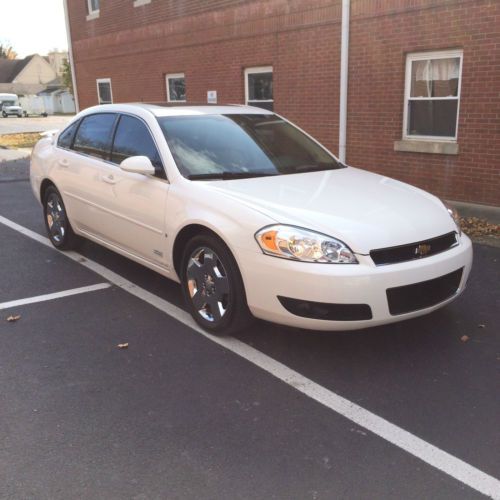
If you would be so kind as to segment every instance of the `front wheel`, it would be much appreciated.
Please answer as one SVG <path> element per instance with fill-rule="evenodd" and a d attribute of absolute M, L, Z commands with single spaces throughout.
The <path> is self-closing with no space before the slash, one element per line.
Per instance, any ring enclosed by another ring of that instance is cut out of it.
<path fill-rule="evenodd" d="M 228 335 L 236 332 L 249 324 L 252 317 L 247 305 L 243 282 L 236 262 L 226 245 L 213 235 L 207 234 L 193 237 L 186 246 L 181 266 L 181 278 L 183 293 L 190 313 L 198 324 L 211 333 L 218 335 Z"/>
<path fill-rule="evenodd" d="M 43 205 L 44 209 L 44 213 L 45 223 L 48 235 L 51 242 L 55 247 L 61 250 L 70 250 L 76 248 L 79 242 L 78 236 L 74 233 L 67 216 L 65 207 L 59 192 L 54 186 L 49 186 L 45 192 Z"/>

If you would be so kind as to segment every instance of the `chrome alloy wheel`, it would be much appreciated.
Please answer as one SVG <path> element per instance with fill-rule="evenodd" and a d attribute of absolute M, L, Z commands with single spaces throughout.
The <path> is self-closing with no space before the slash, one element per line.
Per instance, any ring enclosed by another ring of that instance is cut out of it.
<path fill-rule="evenodd" d="M 51 193 L 48 197 L 46 203 L 46 213 L 47 223 L 51 238 L 57 243 L 63 242 L 66 231 L 66 216 L 65 211 L 59 196 L 55 193 Z"/>
<path fill-rule="evenodd" d="M 207 247 L 199 247 L 191 255 L 188 261 L 186 272 L 189 295 L 194 306 L 199 315 L 208 322 L 219 322 L 227 312 L 229 300 L 229 282 L 226 271 L 223 266 L 220 259 L 214 251 Z"/>

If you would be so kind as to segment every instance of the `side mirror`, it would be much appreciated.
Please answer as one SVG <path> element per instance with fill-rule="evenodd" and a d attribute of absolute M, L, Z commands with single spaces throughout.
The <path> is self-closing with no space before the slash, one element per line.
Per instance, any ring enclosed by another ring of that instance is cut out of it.
<path fill-rule="evenodd" d="M 149 158 L 145 156 L 133 156 L 128 158 L 127 158 L 120 163 L 120 167 L 123 171 L 141 174 L 144 175 L 155 175 L 155 169 L 151 162 Z"/>

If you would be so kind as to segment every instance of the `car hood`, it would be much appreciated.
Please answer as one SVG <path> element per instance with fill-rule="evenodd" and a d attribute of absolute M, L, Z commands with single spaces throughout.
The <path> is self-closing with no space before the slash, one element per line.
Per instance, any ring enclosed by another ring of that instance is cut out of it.
<path fill-rule="evenodd" d="M 334 170 L 277 176 L 210 182 L 205 183 L 207 187 L 232 198 L 266 215 L 278 223 L 290 224 L 318 231 L 342 240 L 356 253 L 367 254 L 373 249 L 402 245 L 442 235 L 456 229 L 455 225 L 441 201 L 434 196 L 419 189 L 396 180 L 351 167 Z"/>

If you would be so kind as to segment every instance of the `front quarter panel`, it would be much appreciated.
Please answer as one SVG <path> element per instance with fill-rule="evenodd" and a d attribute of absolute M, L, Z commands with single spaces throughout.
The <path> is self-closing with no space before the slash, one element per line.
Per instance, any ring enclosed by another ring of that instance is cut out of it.
<path fill-rule="evenodd" d="M 208 188 L 203 181 L 194 181 L 182 180 L 171 185 L 167 202 L 166 219 L 167 249 L 172 269 L 174 269 L 173 260 L 173 249 L 176 236 L 186 227 L 193 224 L 197 224 L 205 227 L 217 234 L 228 246 L 236 260 L 245 283 L 247 269 L 243 264 L 242 260 L 247 252 L 256 253 L 262 253 L 254 237 L 255 232 L 267 225 L 274 222 L 271 218 L 233 199 Z M 180 277 L 176 276 L 178 282 Z"/>

